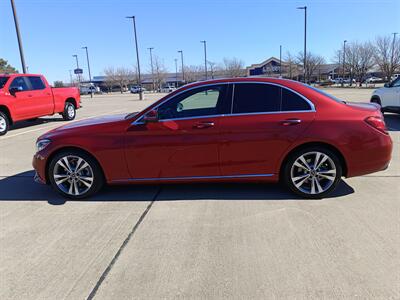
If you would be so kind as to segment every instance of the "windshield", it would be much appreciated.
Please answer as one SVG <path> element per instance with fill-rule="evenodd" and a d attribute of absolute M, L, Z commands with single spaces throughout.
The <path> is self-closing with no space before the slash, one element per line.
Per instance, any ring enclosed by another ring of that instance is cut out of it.
<path fill-rule="evenodd" d="M 0 77 L 0 89 L 4 87 L 9 78 L 9 77 L 2 76 L 4 77 Z"/>
<path fill-rule="evenodd" d="M 333 100 L 337 102 L 346 104 L 346 101 L 340 99 L 319 89 L 315 88 L 315 87 L 304 84 L 306 86 L 309 88 L 310 88 L 316 92 Z"/>

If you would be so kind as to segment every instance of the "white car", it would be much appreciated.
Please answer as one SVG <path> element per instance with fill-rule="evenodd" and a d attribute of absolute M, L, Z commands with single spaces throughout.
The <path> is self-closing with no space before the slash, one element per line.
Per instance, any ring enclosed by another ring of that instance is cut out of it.
<path fill-rule="evenodd" d="M 371 102 L 379 104 L 382 108 L 382 112 L 393 112 L 400 113 L 400 77 L 390 83 L 386 83 L 383 88 L 380 88 L 374 91 L 371 98 Z"/>
<path fill-rule="evenodd" d="M 371 77 L 370 77 L 366 79 L 366 83 L 377 83 L 382 81 L 384 79 L 377 77 L 373 77 L 375 76 Z"/>

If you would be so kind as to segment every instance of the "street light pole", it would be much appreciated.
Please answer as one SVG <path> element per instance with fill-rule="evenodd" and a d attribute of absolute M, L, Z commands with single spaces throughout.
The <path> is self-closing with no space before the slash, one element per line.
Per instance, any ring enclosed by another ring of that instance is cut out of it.
<path fill-rule="evenodd" d="M 86 50 L 86 54 L 88 69 L 89 78 L 90 88 L 90 94 L 92 99 L 93 97 L 92 82 L 90 66 L 88 51 L 88 47 L 86 46 L 85 46 L 81 48 Z"/>
<path fill-rule="evenodd" d="M 140 65 L 138 48 L 137 35 L 136 31 L 136 27 L 135 16 L 129 16 L 125 18 L 132 19 L 133 23 L 134 31 L 134 35 L 136 51 L 137 63 L 138 74 L 138 78 L 139 84 L 138 82 L 139 88 L 139 99 L 142 100 L 143 100 L 143 92 L 141 86 L 141 80 Z"/>
<path fill-rule="evenodd" d="M 179 87 L 178 86 L 178 73 L 177 64 L 177 60 L 176 58 L 174 59 L 175 63 L 175 72 L 176 70 L 175 75 L 175 80 L 176 78 L 175 84 L 175 88 Z"/>
<path fill-rule="evenodd" d="M 207 54 L 206 45 L 206 41 L 204 40 L 200 42 L 204 44 L 204 54 L 205 70 L 205 80 L 209 79 L 208 78 L 207 73 Z"/>
<path fill-rule="evenodd" d="M 183 54 L 183 50 L 180 50 L 177 52 L 181 54 L 181 60 L 182 76 L 182 81 L 185 82 L 184 66 Z"/>
<path fill-rule="evenodd" d="M 391 69 L 393 69 L 393 63 L 394 55 L 395 47 L 395 43 L 396 35 L 399 33 L 395 32 L 391 34 L 393 34 L 392 49 L 391 58 Z M 389 83 L 391 80 L 391 78 L 388 78 Z M 391 75 L 393 75 L 391 71 L 390 74 Z"/>
<path fill-rule="evenodd" d="M 282 78 L 282 45 L 280 45 L 280 53 L 279 64 L 280 64 L 279 66 L 280 78 Z"/>
<path fill-rule="evenodd" d="M 76 61 L 76 65 L 78 70 L 79 68 L 78 55 L 75 54 L 71 56 L 75 57 Z M 76 74 L 78 78 L 78 86 L 80 86 L 80 74 Z"/>
<path fill-rule="evenodd" d="M 72 86 L 73 81 L 72 76 L 72 70 L 69 70 L 70 80 L 70 85 Z"/>
<path fill-rule="evenodd" d="M 307 67 L 307 45 L 306 47 L 307 43 L 307 6 L 303 6 L 305 7 L 299 7 L 296 9 L 300 9 L 304 10 L 304 60 L 303 64 L 304 78 L 304 83 L 306 83 Z"/>
<path fill-rule="evenodd" d="M 342 80 L 341 85 L 343 88 L 344 84 L 345 70 L 345 65 L 346 45 L 347 40 L 344 40 L 343 45 L 343 60 L 342 75 Z"/>
<path fill-rule="evenodd" d="M 154 71 L 153 66 L 152 54 L 152 50 L 154 49 L 154 47 L 150 47 L 148 48 L 147 48 L 150 52 L 151 69 L 152 77 L 152 79 L 153 93 L 155 89 Z"/>
<path fill-rule="evenodd" d="M 20 56 L 22 67 L 23 73 L 27 73 L 24 56 L 22 41 L 19 28 L 19 24 L 17 14 L 15 5 L 14 0 L 11 0 L 11 4 L 13 13 L 14 20 L 17 36 L 18 43 L 19 47 Z"/>

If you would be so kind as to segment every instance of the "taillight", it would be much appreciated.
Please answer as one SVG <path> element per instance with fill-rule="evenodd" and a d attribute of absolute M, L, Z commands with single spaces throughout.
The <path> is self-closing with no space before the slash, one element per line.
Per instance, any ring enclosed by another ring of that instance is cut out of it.
<path fill-rule="evenodd" d="M 388 134 L 387 128 L 383 118 L 382 117 L 374 116 L 370 116 L 365 119 L 365 122 L 374 128 L 386 134 Z"/>

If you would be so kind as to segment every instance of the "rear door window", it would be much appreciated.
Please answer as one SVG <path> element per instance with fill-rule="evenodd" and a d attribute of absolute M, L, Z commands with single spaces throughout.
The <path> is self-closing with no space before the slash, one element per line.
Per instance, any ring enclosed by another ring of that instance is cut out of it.
<path fill-rule="evenodd" d="M 235 84 L 233 93 L 234 95 L 233 104 L 233 108 L 232 110 L 233 114 L 250 113 L 275 112 L 280 111 L 281 101 L 281 88 L 278 86 L 266 84 L 252 83 L 238 83 L 240 84 Z"/>
<path fill-rule="evenodd" d="M 45 84 L 43 82 L 42 78 L 39 76 L 29 76 L 28 78 L 31 84 L 32 90 L 41 90 L 46 88 Z"/>

